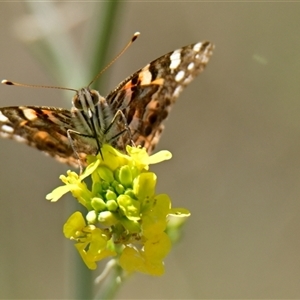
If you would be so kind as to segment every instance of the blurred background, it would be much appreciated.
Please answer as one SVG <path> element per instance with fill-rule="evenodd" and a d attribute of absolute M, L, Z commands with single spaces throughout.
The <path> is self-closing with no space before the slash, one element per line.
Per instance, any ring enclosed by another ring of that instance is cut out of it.
<path fill-rule="evenodd" d="M 216 48 L 207 68 L 181 95 L 166 123 L 166 129 L 157 149 L 169 149 L 173 154 L 173 159 L 154 168 L 159 177 L 158 192 L 169 193 L 175 206 L 188 208 L 192 214 L 184 230 L 182 241 L 174 247 L 166 262 L 166 274 L 158 278 L 137 274 L 126 282 L 117 295 L 117 299 L 139 299 L 300 298 L 300 83 L 300 68 L 299 3 L 295 3 L 137 2 L 121 2 L 104 62 L 108 63 L 114 57 L 136 31 L 143 33 L 132 47 L 104 74 L 100 94 L 105 95 L 127 76 L 152 60 L 168 52 L 194 42 L 204 40 L 212 41 Z M 0 299 L 53 299 L 76 298 L 74 280 L 70 274 L 74 268 L 71 263 L 78 256 L 71 242 L 65 239 L 61 228 L 69 215 L 67 202 L 74 201 L 67 197 L 54 204 L 45 201 L 45 195 L 60 184 L 58 177 L 69 168 L 33 149 L 10 140 L 0 139 L 0 241 Z M 50 10 L 42 22 L 32 24 L 32 11 L 48 9 L 45 3 L 32 3 L 30 11 L 24 2 L 0 3 L 0 77 L 25 83 L 67 86 L 76 89 L 86 85 L 103 65 L 98 66 L 92 51 L 104 3 L 53 3 L 53 7 L 63 23 L 52 19 Z M 0 106 L 43 105 L 70 108 L 73 94 L 57 90 L 20 88 L 0 85 Z M 51 68 L 51 55 L 49 55 L 50 72 L 38 58 L 41 53 L 35 51 L 31 44 L 37 37 L 42 23 L 63 54 L 69 75 L 61 78 L 66 69 Z M 92 273 L 99 275 L 103 266 Z"/>

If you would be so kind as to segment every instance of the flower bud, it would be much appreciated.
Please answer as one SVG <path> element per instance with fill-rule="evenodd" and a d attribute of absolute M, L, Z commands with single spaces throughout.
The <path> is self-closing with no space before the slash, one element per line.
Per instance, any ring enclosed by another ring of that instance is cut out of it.
<path fill-rule="evenodd" d="M 100 212 L 98 216 L 98 221 L 103 225 L 107 227 L 113 226 L 114 225 L 118 223 L 119 221 L 116 214 L 109 211 L 102 211 L 104 212 Z"/>
<path fill-rule="evenodd" d="M 88 224 L 95 224 L 97 221 L 97 214 L 95 210 L 92 210 L 88 212 L 86 216 L 86 221 L 87 219 Z"/>
<path fill-rule="evenodd" d="M 118 205 L 116 201 L 114 200 L 109 200 L 106 202 L 106 206 L 109 211 L 113 212 L 117 210 L 118 209 Z"/>
<path fill-rule="evenodd" d="M 100 178 L 109 183 L 113 182 L 114 180 L 113 172 L 107 167 L 103 165 L 102 165 L 97 168 L 98 175 L 99 173 Z"/>
<path fill-rule="evenodd" d="M 107 190 L 105 197 L 106 197 L 106 200 L 115 200 L 117 199 L 117 195 L 111 190 Z"/>
<path fill-rule="evenodd" d="M 106 204 L 104 200 L 102 198 L 98 197 L 93 197 L 91 201 L 91 205 L 95 210 L 99 212 L 105 210 L 106 210 Z"/>
<path fill-rule="evenodd" d="M 121 167 L 118 176 L 119 174 L 119 177 L 120 183 L 126 187 L 128 187 L 132 186 L 132 174 L 129 166 L 127 165 L 125 165 Z"/>

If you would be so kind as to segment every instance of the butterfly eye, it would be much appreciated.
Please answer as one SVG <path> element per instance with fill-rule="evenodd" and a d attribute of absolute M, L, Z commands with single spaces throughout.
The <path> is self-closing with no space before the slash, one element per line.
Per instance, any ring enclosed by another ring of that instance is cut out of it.
<path fill-rule="evenodd" d="M 73 106 L 79 110 L 82 110 L 83 109 L 82 100 L 81 102 L 80 97 L 77 93 L 73 98 L 72 100 Z"/>
<path fill-rule="evenodd" d="M 99 100 L 100 102 L 100 97 L 99 93 L 95 90 L 90 90 L 90 94 L 92 99 L 92 101 L 94 105 L 98 104 Z"/>

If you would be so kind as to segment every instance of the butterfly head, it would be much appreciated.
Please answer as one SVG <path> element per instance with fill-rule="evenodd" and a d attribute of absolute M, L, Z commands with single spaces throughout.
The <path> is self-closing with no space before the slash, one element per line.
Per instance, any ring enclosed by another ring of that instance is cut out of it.
<path fill-rule="evenodd" d="M 91 90 L 88 88 L 83 88 L 79 90 L 78 90 L 76 94 L 72 99 L 73 107 L 74 108 L 81 111 L 88 112 L 91 114 L 95 113 L 96 106 L 102 101 L 105 100 L 96 90 Z"/>

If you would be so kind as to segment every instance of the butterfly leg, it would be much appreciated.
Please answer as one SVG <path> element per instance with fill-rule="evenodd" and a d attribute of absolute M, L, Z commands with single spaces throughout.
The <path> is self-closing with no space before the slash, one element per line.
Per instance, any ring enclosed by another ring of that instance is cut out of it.
<path fill-rule="evenodd" d="M 132 139 L 131 131 L 127 123 L 126 117 L 125 117 L 124 113 L 120 110 L 119 110 L 115 113 L 114 117 L 109 125 L 105 131 L 104 134 L 107 134 L 117 120 L 120 116 L 123 122 L 123 126 L 124 124 L 125 129 L 121 130 L 121 131 L 111 138 L 109 142 L 111 142 L 115 140 L 120 136 L 127 132 L 129 140 L 130 140 L 131 145 L 135 146 L 135 145 Z"/>
<path fill-rule="evenodd" d="M 69 141 L 74 153 L 76 156 L 77 157 L 80 170 L 80 174 L 82 174 L 83 170 L 83 168 L 80 157 L 73 142 L 72 135 L 78 135 L 80 136 L 92 138 L 91 136 L 85 135 L 80 133 L 80 132 L 70 129 L 68 129 L 67 132 L 67 136 L 69 140 Z"/>

